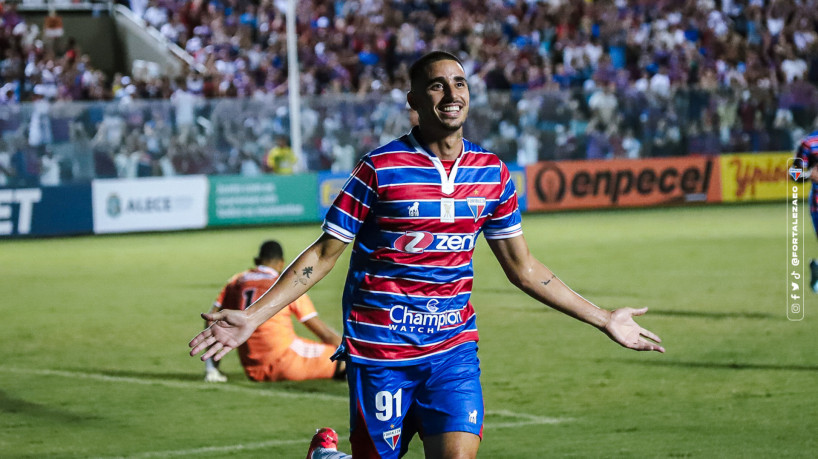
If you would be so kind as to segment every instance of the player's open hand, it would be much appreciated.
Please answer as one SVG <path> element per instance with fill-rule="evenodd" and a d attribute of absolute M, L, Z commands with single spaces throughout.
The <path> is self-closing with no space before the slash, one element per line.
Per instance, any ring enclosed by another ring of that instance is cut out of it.
<path fill-rule="evenodd" d="M 604 332 L 613 340 L 625 347 L 640 351 L 656 351 L 664 353 L 665 349 L 660 345 L 661 339 L 655 334 L 641 327 L 633 320 L 633 316 L 643 315 L 649 308 L 636 309 L 630 308 L 623 308 L 612 311 L 610 319 L 608 323 L 604 328 Z"/>
<path fill-rule="evenodd" d="M 191 348 L 190 355 L 194 356 L 203 350 L 207 350 L 201 357 L 202 362 L 212 357 L 217 362 L 231 350 L 236 348 L 248 339 L 255 328 L 251 325 L 242 311 L 234 310 L 223 310 L 215 313 L 205 313 L 201 316 L 211 324 L 188 343 Z"/>

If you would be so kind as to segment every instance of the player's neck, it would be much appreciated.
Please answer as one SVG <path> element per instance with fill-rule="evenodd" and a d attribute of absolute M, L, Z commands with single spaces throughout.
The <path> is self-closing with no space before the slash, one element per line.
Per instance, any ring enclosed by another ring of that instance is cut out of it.
<path fill-rule="evenodd" d="M 419 126 L 415 132 L 418 141 L 426 147 L 430 153 L 445 161 L 451 161 L 456 160 L 463 150 L 463 142 L 462 129 L 452 132 L 445 132 L 425 130 Z"/>

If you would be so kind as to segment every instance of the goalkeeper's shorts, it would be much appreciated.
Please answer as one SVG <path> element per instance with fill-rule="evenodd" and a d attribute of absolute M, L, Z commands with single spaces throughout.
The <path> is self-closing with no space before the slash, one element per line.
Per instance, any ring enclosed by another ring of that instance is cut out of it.
<path fill-rule="evenodd" d="M 245 373 L 249 379 L 256 381 L 297 381 L 313 379 L 330 379 L 336 374 L 336 362 L 331 361 L 330 358 L 336 350 L 335 346 L 320 343 L 297 337 L 287 349 L 268 358 L 258 365 L 244 367 Z"/>

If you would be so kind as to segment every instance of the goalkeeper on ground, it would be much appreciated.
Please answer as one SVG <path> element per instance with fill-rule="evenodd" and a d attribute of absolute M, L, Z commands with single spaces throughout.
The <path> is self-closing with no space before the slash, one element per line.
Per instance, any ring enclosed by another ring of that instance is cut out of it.
<path fill-rule="evenodd" d="M 310 298 L 304 294 L 255 330 L 250 338 L 238 348 L 240 361 L 247 377 L 255 381 L 301 380 L 314 379 L 341 378 L 346 374 L 344 361 L 332 362 L 330 357 L 341 343 L 341 337 L 320 319 Z M 214 304 L 211 313 L 224 309 L 244 310 L 265 293 L 275 282 L 284 266 L 283 250 L 277 241 L 266 241 L 260 247 L 258 256 L 254 258 L 255 267 L 233 276 L 223 288 Z M 224 382 L 228 379 L 218 369 L 213 360 L 207 359 L 206 364 L 205 382 Z M 294 317 L 322 341 L 317 342 L 298 337 L 293 328 L 292 317 Z"/>

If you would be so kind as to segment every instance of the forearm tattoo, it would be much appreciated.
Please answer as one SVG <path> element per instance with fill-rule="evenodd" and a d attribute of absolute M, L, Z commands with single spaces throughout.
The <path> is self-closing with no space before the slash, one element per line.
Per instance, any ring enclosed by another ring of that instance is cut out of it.
<path fill-rule="evenodd" d="M 293 282 L 294 285 L 299 283 L 303 285 L 307 285 L 311 275 L 313 271 L 312 265 L 307 267 L 303 268 L 300 276 L 294 268 L 293 270 L 293 274 L 295 278 Z"/>
<path fill-rule="evenodd" d="M 540 282 L 545 286 L 548 286 L 552 280 L 556 277 L 553 273 L 551 277 L 551 278 L 545 281 Z"/>

